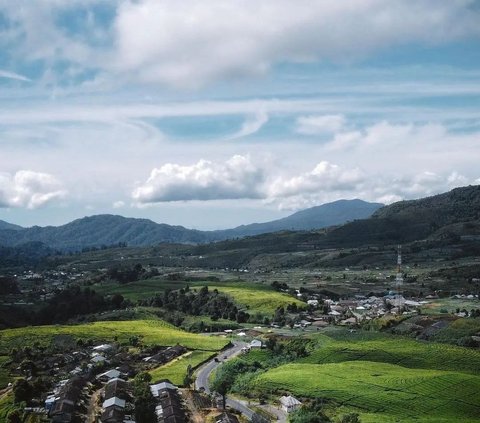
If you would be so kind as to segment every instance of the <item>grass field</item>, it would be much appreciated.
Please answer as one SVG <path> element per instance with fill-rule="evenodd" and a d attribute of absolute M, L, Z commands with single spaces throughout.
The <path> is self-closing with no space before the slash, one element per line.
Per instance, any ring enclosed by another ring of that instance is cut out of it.
<path fill-rule="evenodd" d="M 458 347 L 446 344 L 420 342 L 410 339 L 397 336 L 395 337 L 381 334 L 377 334 L 370 339 L 367 331 L 364 335 L 368 338 L 363 340 L 363 333 L 348 334 L 341 340 L 335 340 L 328 336 L 320 335 L 313 338 L 318 344 L 318 348 L 309 356 L 303 360 L 303 362 L 315 364 L 334 363 L 359 360 L 394 364 L 409 368 L 447 370 L 457 371 L 480 374 L 480 351 Z M 353 338 L 347 341 L 348 336 Z"/>
<path fill-rule="evenodd" d="M 145 345 L 155 344 L 167 346 L 175 345 L 178 343 L 190 349 L 196 350 L 215 351 L 222 349 L 228 342 L 227 338 L 211 337 L 185 332 L 165 322 L 156 320 L 135 320 L 133 321 L 112 321 L 98 322 L 76 325 L 69 325 L 27 327 L 0 331 L 0 352 L 7 353 L 13 347 L 19 348 L 37 341 L 44 344 L 51 342 L 57 335 L 69 335 L 75 338 L 90 339 L 97 341 L 107 341 L 116 339 L 120 342 L 127 342 L 131 336 L 138 336 Z"/>
<path fill-rule="evenodd" d="M 187 368 L 190 364 L 194 370 L 195 368 L 215 355 L 215 354 L 210 351 L 191 351 L 164 365 L 150 371 L 153 383 L 162 379 L 169 379 L 174 384 L 178 386 L 182 386 L 187 372 Z"/>
<path fill-rule="evenodd" d="M 0 397 L 0 423 L 7 423 L 7 417 L 11 410 L 17 409 L 13 402 L 13 394 L 9 393 Z"/>
<path fill-rule="evenodd" d="M 208 282 L 209 289 L 216 289 L 220 292 L 232 297 L 235 302 L 247 308 L 249 313 L 258 313 L 272 315 L 278 307 L 287 307 L 287 305 L 294 303 L 300 308 L 305 308 L 306 304 L 289 295 L 273 290 L 270 286 L 266 285 L 248 283 L 246 282 L 224 283 Z M 200 283 L 196 282 L 191 286 L 203 286 L 207 283 Z"/>
<path fill-rule="evenodd" d="M 131 300 L 134 301 L 141 299 L 149 298 L 160 292 L 164 292 L 167 288 L 172 290 L 179 289 L 186 286 L 188 282 L 178 281 L 169 281 L 159 278 L 151 278 L 153 279 L 141 280 L 125 284 L 119 284 L 114 282 L 97 284 L 92 287 L 97 292 L 104 295 L 110 295 L 118 293 Z"/>
<path fill-rule="evenodd" d="M 439 314 L 443 310 L 447 310 L 448 314 L 449 313 L 455 312 L 458 307 L 460 310 L 465 309 L 469 311 L 472 309 L 480 308 L 480 299 L 454 298 L 441 298 L 433 301 L 426 305 L 422 306 L 422 313 L 427 314 Z"/>
<path fill-rule="evenodd" d="M 269 392 L 289 392 L 297 396 L 318 397 L 334 400 L 340 404 L 355 408 L 360 411 L 362 423 L 386 422 L 471 422 L 478 421 L 480 414 L 480 377 L 459 372 L 450 372 L 439 370 L 411 369 L 391 364 L 366 361 L 348 361 L 340 363 L 317 364 L 301 363 L 288 364 L 270 370 L 256 378 L 255 387 L 258 391 Z"/>
<path fill-rule="evenodd" d="M 257 284 L 240 281 L 236 282 L 225 282 L 197 281 L 193 282 L 177 281 L 166 281 L 159 278 L 151 278 L 153 279 L 143 280 L 121 285 L 114 283 L 98 284 L 92 287 L 98 292 L 104 295 L 109 295 L 117 293 L 134 301 L 154 296 L 156 293 L 165 291 L 167 289 L 179 289 L 188 285 L 193 289 L 208 286 L 231 297 L 236 303 L 248 309 L 248 313 L 259 313 L 269 315 L 273 314 L 278 307 L 285 307 L 290 304 L 296 303 L 298 307 L 306 307 L 304 303 L 286 294 L 275 291 L 268 285 Z"/>
<path fill-rule="evenodd" d="M 0 389 L 4 388 L 9 384 L 7 383 L 12 382 L 12 379 L 9 374 L 8 370 L 4 366 L 5 363 L 11 359 L 7 356 L 0 356 Z"/>

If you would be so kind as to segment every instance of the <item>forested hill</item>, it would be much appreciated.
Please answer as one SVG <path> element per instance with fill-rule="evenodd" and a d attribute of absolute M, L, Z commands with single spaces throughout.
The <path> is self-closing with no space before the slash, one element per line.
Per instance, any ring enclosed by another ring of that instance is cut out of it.
<path fill-rule="evenodd" d="M 0 230 L 16 230 L 23 229 L 21 226 L 12 224 L 4 221 L 2 220 L 0 220 Z"/>
<path fill-rule="evenodd" d="M 210 242 L 209 233 L 193 230 L 189 230 L 180 226 L 172 226 L 164 224 L 158 224 L 148 219 L 135 219 L 112 215 L 97 215 L 76 220 L 65 225 L 54 227 L 41 227 L 37 226 L 21 230 L 0 230 L 0 245 L 9 246 L 17 246 L 32 241 L 37 241 L 57 250 L 68 251 L 77 251 L 87 248 L 125 244 L 136 246 L 157 244 L 161 242 L 194 243 Z"/>
<path fill-rule="evenodd" d="M 393 218 L 400 219 L 427 221 L 434 223 L 440 226 L 461 221 L 467 221 L 480 219 L 480 185 L 478 186 L 472 186 L 456 188 L 449 192 L 417 200 L 409 201 L 401 201 L 378 210 L 373 215 L 373 217 L 383 219 Z"/>
<path fill-rule="evenodd" d="M 165 224 L 159 224 L 147 219 L 137 219 L 111 215 L 100 215 L 82 218 L 58 227 L 42 227 L 36 226 L 31 228 L 9 227 L 0 231 L 0 245 L 12 247 L 31 242 L 40 242 L 47 246 L 56 250 L 67 251 L 79 251 L 86 248 L 108 246 L 123 244 L 131 246 L 147 246 L 162 243 L 173 243 L 200 244 L 262 233 L 284 230 L 302 230 L 322 228 L 334 224 L 340 224 L 356 219 L 369 216 L 382 205 L 358 200 L 342 200 L 298 212 L 288 217 L 276 221 L 239 227 L 234 229 L 218 231 L 201 231 L 188 229 L 181 226 L 173 226 Z"/>
<path fill-rule="evenodd" d="M 479 235 L 480 215 L 480 186 L 469 186 L 455 189 L 449 192 L 417 200 L 403 201 L 395 203 L 380 209 L 370 218 L 345 224 L 329 232 L 323 241 L 327 245 L 349 245 L 353 246 L 371 243 L 385 243 L 408 242 L 429 238 L 444 239 L 455 239 L 462 236 Z"/>
<path fill-rule="evenodd" d="M 318 229 L 341 224 L 354 220 L 367 218 L 384 205 L 380 203 L 372 203 L 357 199 L 352 200 L 341 200 L 302 210 L 284 218 L 264 223 L 256 223 L 248 225 L 244 225 L 231 229 L 223 231 L 215 231 L 223 238 L 232 238 L 238 236 L 249 236 L 261 234 L 288 230 L 293 231 L 300 231 Z"/>

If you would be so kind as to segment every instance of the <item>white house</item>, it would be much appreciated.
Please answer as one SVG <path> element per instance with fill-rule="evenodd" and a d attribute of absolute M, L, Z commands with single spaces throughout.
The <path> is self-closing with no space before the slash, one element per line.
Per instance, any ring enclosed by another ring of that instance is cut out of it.
<path fill-rule="evenodd" d="M 254 339 L 256 340 L 252 340 L 249 345 L 250 348 L 262 348 L 263 345 L 261 340 L 260 340 Z"/>
<path fill-rule="evenodd" d="M 281 406 L 284 411 L 288 413 L 295 411 L 301 407 L 302 403 L 294 397 L 289 395 L 290 396 L 282 396 L 280 399 Z"/>

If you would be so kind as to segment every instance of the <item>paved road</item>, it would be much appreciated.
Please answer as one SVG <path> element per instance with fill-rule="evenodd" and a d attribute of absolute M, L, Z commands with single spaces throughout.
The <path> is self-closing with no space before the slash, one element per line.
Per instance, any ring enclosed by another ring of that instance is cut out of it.
<path fill-rule="evenodd" d="M 206 393 L 211 393 L 210 389 L 208 385 L 208 379 L 213 370 L 223 363 L 221 362 L 227 360 L 223 357 L 231 358 L 239 354 L 241 350 L 246 344 L 241 342 L 235 342 L 233 347 L 220 353 L 217 357 L 219 362 L 216 362 L 214 358 L 199 369 L 195 383 L 196 390 L 203 388 Z M 227 398 L 226 402 L 227 406 L 237 410 L 250 419 L 252 418 L 254 411 L 249 408 L 246 403 L 241 401 Z"/>

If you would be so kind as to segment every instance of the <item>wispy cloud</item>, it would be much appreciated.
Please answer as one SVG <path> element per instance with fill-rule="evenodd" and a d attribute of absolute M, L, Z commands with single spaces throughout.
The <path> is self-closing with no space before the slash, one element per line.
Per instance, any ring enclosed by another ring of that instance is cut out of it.
<path fill-rule="evenodd" d="M 7 71 L 3 70 L 0 69 L 0 78 L 4 78 L 22 81 L 29 82 L 31 82 L 31 79 L 17 73 Z"/>
<path fill-rule="evenodd" d="M 269 118 L 268 114 L 263 110 L 256 112 L 253 116 L 246 119 L 242 125 L 239 131 L 227 138 L 232 140 L 245 137 L 256 133 L 268 122 Z"/>

